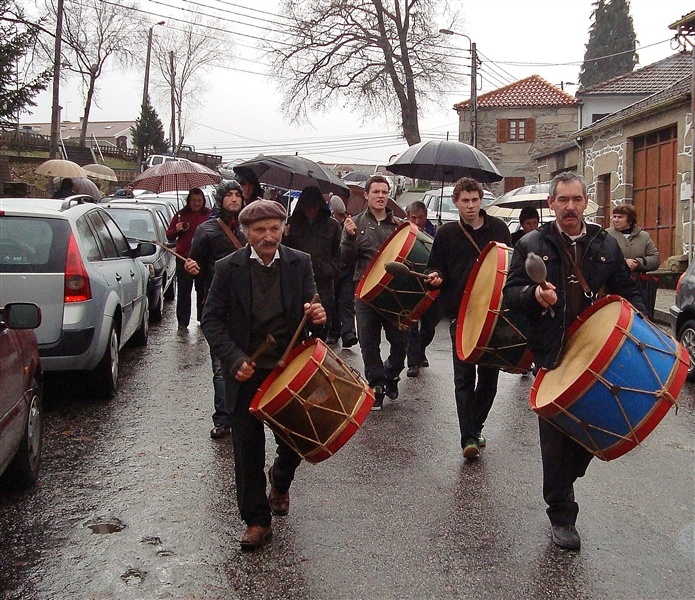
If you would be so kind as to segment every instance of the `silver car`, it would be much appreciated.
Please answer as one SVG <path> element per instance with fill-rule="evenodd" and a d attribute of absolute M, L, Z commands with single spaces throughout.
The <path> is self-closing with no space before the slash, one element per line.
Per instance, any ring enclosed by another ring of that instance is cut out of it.
<path fill-rule="evenodd" d="M 146 344 L 148 337 L 148 311 L 147 289 L 149 270 L 137 257 L 154 254 L 157 249 L 153 243 L 130 244 L 112 217 L 100 206 L 77 196 L 64 199 L 0 199 L 0 306 L 12 302 L 35 302 L 41 307 L 42 323 L 35 331 L 44 371 L 90 371 L 98 395 L 112 397 L 117 390 L 119 361 L 118 352 L 132 338 L 136 344 Z"/>
<path fill-rule="evenodd" d="M 685 272 L 680 277 L 676 287 L 675 302 L 669 309 L 670 320 L 674 336 L 684 345 L 690 356 L 690 363 L 687 377 L 688 381 L 695 381 L 695 261 L 692 261 Z"/>
<path fill-rule="evenodd" d="M 427 207 L 427 218 L 437 227 L 443 223 L 452 222 L 457 222 L 460 218 L 458 209 L 453 202 L 453 186 L 447 186 L 443 188 L 433 189 L 425 193 L 421 200 Z M 494 195 L 490 192 L 484 189 L 481 208 L 485 208 L 491 204 L 495 199 Z"/>

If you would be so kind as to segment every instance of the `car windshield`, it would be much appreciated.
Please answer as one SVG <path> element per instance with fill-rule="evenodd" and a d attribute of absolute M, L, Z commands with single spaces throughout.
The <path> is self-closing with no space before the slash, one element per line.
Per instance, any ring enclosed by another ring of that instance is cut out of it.
<path fill-rule="evenodd" d="M 54 272 L 61 272 L 64 267 L 70 228 L 69 223 L 63 219 L 38 218 L 34 217 L 13 217 L 5 216 L 0 219 L 0 272 L 32 272 L 37 273 Z"/>
<path fill-rule="evenodd" d="M 156 238 L 153 216 L 149 211 L 145 210 L 109 207 L 108 212 L 117 223 L 127 238 L 143 241 L 150 241 Z"/>

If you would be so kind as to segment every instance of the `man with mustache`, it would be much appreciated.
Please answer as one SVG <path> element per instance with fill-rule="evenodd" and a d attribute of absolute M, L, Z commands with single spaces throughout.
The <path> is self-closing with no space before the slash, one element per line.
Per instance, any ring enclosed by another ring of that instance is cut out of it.
<path fill-rule="evenodd" d="M 599 293 L 617 294 L 625 298 L 642 312 L 646 310 L 617 242 L 599 225 L 585 222 L 582 216 L 588 204 L 585 182 L 581 176 L 570 172 L 564 172 L 554 177 L 549 186 L 548 206 L 555 214 L 555 221 L 543 224 L 540 228 L 525 235 L 515 246 L 504 294 L 509 309 L 526 315 L 529 319 L 528 344 L 533 353 L 535 366 L 553 370 L 561 362 L 569 326 L 580 313 L 591 305 Z M 577 478 L 583 476 L 593 455 L 552 425 L 539 418 L 539 428 L 543 473 L 543 493 L 551 526 L 552 542 L 564 549 L 580 550 L 580 538 L 575 526 L 579 508 L 574 497 L 573 485 Z M 548 290 L 533 282 L 526 271 L 525 262 L 530 251 L 543 259 L 547 269 Z M 590 290 L 583 289 L 579 272 Z"/>
<path fill-rule="evenodd" d="M 195 230 L 188 259 L 184 264 L 185 271 L 203 283 L 203 293 L 205 298 L 212 283 L 216 262 L 234 252 L 246 243 L 246 239 L 238 224 L 238 216 L 243 206 L 242 186 L 235 180 L 221 182 L 216 190 L 216 202 L 217 216 L 202 223 Z M 212 439 L 221 439 L 231 433 L 231 415 L 225 406 L 224 380 L 219 359 L 211 352 L 213 376 L 214 400 L 213 427 L 209 434 Z"/>
<path fill-rule="evenodd" d="M 247 529 L 240 541 L 242 550 L 254 550 L 267 544 L 272 537 L 271 515 L 286 515 L 289 510 L 289 488 L 301 458 L 277 436 L 277 457 L 268 472 L 270 491 L 266 497 L 265 458 L 265 436 L 263 424 L 248 411 L 257 390 L 277 363 L 306 314 L 314 333 L 319 333 L 326 321 L 326 314 L 321 304 L 311 302 L 316 291 L 310 255 L 281 245 L 286 211 L 282 205 L 274 201 L 257 199 L 240 212 L 239 218 L 250 244 L 218 262 L 203 312 L 202 329 L 214 355 L 220 358 L 225 382 L 225 398 L 231 419 L 238 507 Z M 278 343 L 253 362 L 250 357 L 271 333 Z"/>

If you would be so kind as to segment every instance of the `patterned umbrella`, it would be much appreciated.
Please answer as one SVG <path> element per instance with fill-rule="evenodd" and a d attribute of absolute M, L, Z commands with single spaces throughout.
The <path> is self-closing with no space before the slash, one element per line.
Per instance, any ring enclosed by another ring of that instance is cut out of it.
<path fill-rule="evenodd" d="M 398 175 L 432 181 L 453 182 L 463 177 L 471 177 L 482 183 L 492 183 L 503 179 L 497 168 L 485 154 L 474 147 L 455 140 L 431 140 L 413 145 L 386 166 L 387 170 Z"/>
<path fill-rule="evenodd" d="M 200 164 L 183 160 L 165 162 L 147 169 L 133 180 L 133 187 L 152 191 L 156 193 L 161 193 L 169 191 L 183 190 L 187 191 L 194 187 L 200 187 L 218 183 L 220 179 L 220 174 Z"/>

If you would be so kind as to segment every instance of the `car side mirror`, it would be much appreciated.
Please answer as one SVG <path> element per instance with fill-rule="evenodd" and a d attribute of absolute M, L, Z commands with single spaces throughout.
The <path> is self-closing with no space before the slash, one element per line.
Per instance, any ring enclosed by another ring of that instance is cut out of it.
<path fill-rule="evenodd" d="M 1 310 L 2 314 L 2 320 L 6 327 L 14 329 L 35 329 L 41 324 L 41 312 L 40 307 L 32 303 L 16 302 L 18 303 L 9 303 Z"/>
<path fill-rule="evenodd" d="M 154 255 L 157 251 L 157 247 L 154 243 L 148 242 L 139 242 L 136 247 L 135 254 L 137 257 Z"/>

